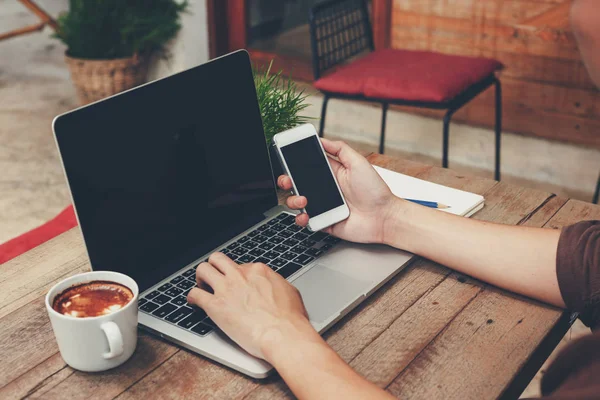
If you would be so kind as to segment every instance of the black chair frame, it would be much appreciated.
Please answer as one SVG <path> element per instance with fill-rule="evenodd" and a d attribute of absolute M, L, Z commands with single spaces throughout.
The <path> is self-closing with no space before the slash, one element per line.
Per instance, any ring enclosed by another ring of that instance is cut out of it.
<path fill-rule="evenodd" d="M 320 4 L 312 8 L 309 17 L 314 77 L 317 81 L 324 72 L 364 52 L 372 52 L 375 48 L 366 0 L 332 0 Z M 390 105 L 408 106 L 422 108 L 446 110 L 443 120 L 443 141 L 442 164 L 444 168 L 448 167 L 449 140 L 450 124 L 453 115 L 470 101 L 491 86 L 495 85 L 495 179 L 500 181 L 500 164 L 502 117 L 502 98 L 501 83 L 495 74 L 491 74 L 448 101 L 440 102 L 428 102 L 405 100 L 378 99 L 359 95 L 348 95 L 323 91 L 324 97 L 321 114 L 319 136 L 323 137 L 328 101 L 332 99 L 355 100 L 382 104 L 382 115 L 379 153 L 383 154 L 385 149 L 385 136 L 387 112 Z"/>

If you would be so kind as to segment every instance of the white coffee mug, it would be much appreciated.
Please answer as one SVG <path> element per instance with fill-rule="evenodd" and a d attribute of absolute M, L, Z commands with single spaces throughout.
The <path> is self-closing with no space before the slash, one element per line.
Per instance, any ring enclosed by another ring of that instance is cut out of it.
<path fill-rule="evenodd" d="M 89 372 L 103 371 L 119 366 L 128 360 L 134 352 L 137 344 L 138 300 L 139 289 L 135 281 L 131 278 L 120 273 L 107 271 L 95 271 L 76 275 L 66 279 L 52 287 L 46 296 L 45 301 L 46 306 L 61 355 L 65 362 L 74 369 Z M 56 296 L 71 287 L 94 281 L 105 281 L 118 283 L 129 288 L 133 293 L 134 297 L 126 306 L 119 310 L 107 315 L 85 318 L 76 318 L 60 314 L 51 307 Z"/>

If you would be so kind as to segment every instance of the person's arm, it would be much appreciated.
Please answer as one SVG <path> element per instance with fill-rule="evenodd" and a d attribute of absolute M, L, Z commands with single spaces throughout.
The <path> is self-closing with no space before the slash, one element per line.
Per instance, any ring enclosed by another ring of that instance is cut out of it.
<path fill-rule="evenodd" d="M 564 308 L 565 306 L 559 287 L 556 271 L 557 246 L 560 234 L 559 230 L 532 228 L 503 225 L 473 220 L 448 214 L 397 199 L 394 210 L 386 221 L 384 238 L 384 242 L 392 246 L 404 249 L 496 286 Z"/>
<path fill-rule="evenodd" d="M 325 343 L 317 333 L 313 331 L 320 341 L 303 338 L 297 338 L 292 335 L 282 335 L 280 340 L 272 344 L 265 351 L 266 360 L 274 366 L 295 395 L 301 399 L 391 399 L 393 396 L 362 377 L 340 358 L 338 354 Z"/>
<path fill-rule="evenodd" d="M 310 324 L 299 292 L 283 278 L 264 264 L 256 263 L 239 266 L 222 253 L 214 253 L 208 261 L 197 266 L 197 288 L 192 289 L 188 295 L 188 302 L 202 308 L 229 337 L 252 355 L 264 359 L 274 366 L 296 396 L 301 399 L 327 399 L 332 398 L 355 399 L 389 399 L 391 395 L 363 378 L 344 362 L 325 342 Z M 214 293 L 202 289 L 204 284 L 210 286 Z"/>
<path fill-rule="evenodd" d="M 395 197 L 367 160 L 343 142 L 333 142 L 323 138 L 322 142 L 326 151 L 338 160 L 331 159 L 332 167 L 350 209 L 350 217 L 325 231 L 348 241 L 368 243 L 383 243 L 412 252 L 499 287 L 561 307 L 565 307 L 558 284 L 556 269 L 556 256 L 559 231 L 549 229 L 518 227 L 478 221 L 452 215 L 408 202 Z M 291 196 L 286 203 L 292 208 L 301 209 L 296 202 L 305 204 L 311 200 L 300 196 Z M 277 182 L 282 189 L 289 190 L 292 186 L 291 178 L 282 175 Z M 302 214 L 295 219 L 299 225 L 306 226 L 309 216 Z"/>

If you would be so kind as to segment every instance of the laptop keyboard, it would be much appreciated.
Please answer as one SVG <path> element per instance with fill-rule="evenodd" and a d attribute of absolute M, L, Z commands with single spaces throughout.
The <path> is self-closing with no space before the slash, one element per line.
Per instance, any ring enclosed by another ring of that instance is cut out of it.
<path fill-rule="evenodd" d="M 286 279 L 332 248 L 341 240 L 321 232 L 312 232 L 295 224 L 295 216 L 283 213 L 272 219 L 255 229 L 220 251 L 239 264 L 254 262 L 262 262 Z M 171 280 L 142 297 L 139 301 L 139 310 L 190 331 L 203 337 L 215 330 L 216 326 L 203 310 L 187 304 L 187 294 L 196 284 L 196 266 L 195 266 L 174 277 Z"/>

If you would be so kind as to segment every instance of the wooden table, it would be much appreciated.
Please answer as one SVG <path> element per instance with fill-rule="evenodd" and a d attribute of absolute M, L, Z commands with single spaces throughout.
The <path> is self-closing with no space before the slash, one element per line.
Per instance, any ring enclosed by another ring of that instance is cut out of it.
<path fill-rule="evenodd" d="M 329 344 L 361 374 L 398 397 L 422 399 L 511 398 L 519 394 L 570 325 L 570 315 L 555 308 L 494 288 L 427 260 L 419 259 L 340 322 L 325 335 Z M 118 399 L 185 398 L 275 398 L 292 396 L 285 384 L 276 376 L 265 381 L 253 380 L 141 331 L 138 348 L 132 359 L 123 366 L 111 371 L 94 374 L 77 372 L 66 366 L 60 356 L 44 306 L 43 296 L 54 283 L 68 276 L 89 270 L 89 264 L 79 232 L 73 229 L 0 267 L 0 399 L 24 397 Z M 586 219 L 600 219 L 600 207 L 594 205 L 487 179 L 463 176 L 452 171 L 373 154 L 369 159 L 375 164 L 426 180 L 484 195 L 486 207 L 472 218 L 514 225 L 557 228 Z"/>

